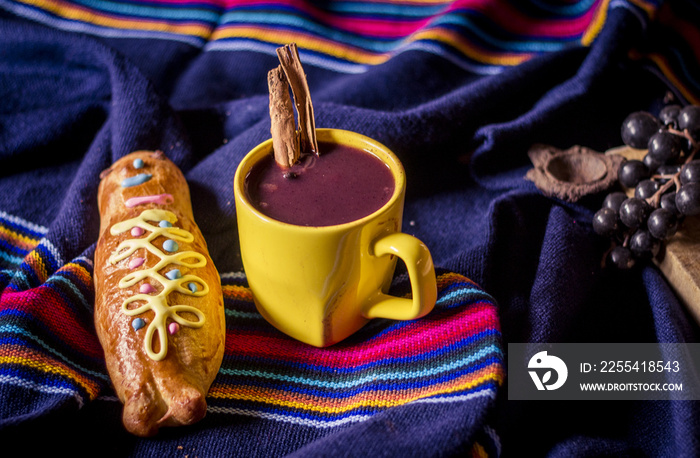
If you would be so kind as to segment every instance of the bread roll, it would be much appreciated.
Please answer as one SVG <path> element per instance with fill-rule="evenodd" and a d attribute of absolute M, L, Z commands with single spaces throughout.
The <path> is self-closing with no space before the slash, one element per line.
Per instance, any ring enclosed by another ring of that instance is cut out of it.
<path fill-rule="evenodd" d="M 194 221 L 188 186 L 182 172 L 161 152 L 138 151 L 121 158 L 102 174 L 98 194 L 100 217 L 100 234 L 95 253 L 95 323 L 98 337 L 104 350 L 107 368 L 117 394 L 124 405 L 123 422 L 127 430 L 138 436 L 152 436 L 163 426 L 189 425 L 202 419 L 207 411 L 205 397 L 220 367 L 224 353 L 225 321 L 222 290 L 219 275 L 209 255 L 204 238 Z"/>

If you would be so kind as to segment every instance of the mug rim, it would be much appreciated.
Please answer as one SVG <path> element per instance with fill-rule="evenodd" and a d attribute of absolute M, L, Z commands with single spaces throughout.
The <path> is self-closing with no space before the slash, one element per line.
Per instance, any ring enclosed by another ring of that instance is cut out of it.
<path fill-rule="evenodd" d="M 310 226 L 288 223 L 271 217 L 261 212 L 250 202 L 245 187 L 246 178 L 252 167 L 267 155 L 272 153 L 272 139 L 270 138 L 257 145 L 246 154 L 239 164 L 236 170 L 233 183 L 236 206 L 242 204 L 258 218 L 267 222 L 302 231 L 329 231 L 342 230 L 363 225 L 368 221 L 375 218 L 397 203 L 405 189 L 406 180 L 404 167 L 396 155 L 387 147 L 381 143 L 365 135 L 352 131 L 334 128 L 316 128 L 318 140 L 359 148 L 368 153 L 373 155 L 388 165 L 394 179 L 394 190 L 388 201 L 379 208 L 362 218 L 339 224 L 320 226 Z M 342 140 L 353 139 L 366 146 L 361 146 L 349 141 Z"/>

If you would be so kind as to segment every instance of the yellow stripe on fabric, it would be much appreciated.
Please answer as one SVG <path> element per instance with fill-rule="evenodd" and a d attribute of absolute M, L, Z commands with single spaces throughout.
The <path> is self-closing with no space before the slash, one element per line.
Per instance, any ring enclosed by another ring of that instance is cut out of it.
<path fill-rule="evenodd" d="M 65 265 L 59 269 L 58 273 L 66 271 L 75 276 L 85 285 L 88 286 L 92 284 L 92 277 L 89 271 L 83 266 L 77 263 L 70 262 Z"/>
<path fill-rule="evenodd" d="M 488 455 L 483 447 L 477 442 L 475 442 L 472 447 L 471 456 L 474 458 L 488 458 Z"/>
<path fill-rule="evenodd" d="M 401 397 L 392 396 L 391 392 L 382 395 L 375 392 L 365 393 L 361 396 L 354 396 L 352 402 L 344 402 L 338 405 L 332 397 L 327 403 L 318 403 L 319 399 L 311 396 L 307 401 L 303 402 L 286 399 L 286 396 L 266 397 L 259 394 L 260 389 L 256 387 L 249 389 L 250 394 L 241 394 L 237 396 L 227 396 L 226 399 L 231 399 L 257 402 L 275 405 L 275 406 L 328 414 L 341 414 L 361 408 L 389 408 L 404 405 L 410 402 L 438 395 L 449 394 L 470 389 L 483 384 L 487 381 L 497 381 L 501 378 L 493 374 L 478 379 L 471 383 L 460 384 L 448 389 L 437 388 L 431 390 L 403 392 Z M 208 394 L 213 397 L 223 397 L 212 391 Z"/>
<path fill-rule="evenodd" d="M 602 29 L 606 21 L 609 3 L 610 0 L 603 0 L 596 8 L 593 19 L 581 38 L 582 45 L 586 46 L 590 46 Z"/>
<path fill-rule="evenodd" d="M 694 54 L 696 61 L 700 62 L 700 34 L 700 30 L 697 25 L 684 19 L 674 12 L 672 8 L 668 3 L 664 3 L 658 13 L 658 22 L 663 26 L 673 30 L 675 34 L 689 45 L 690 51 Z"/>
<path fill-rule="evenodd" d="M 194 23 L 184 24 L 170 23 L 166 21 L 124 19 L 114 16 L 99 13 L 93 10 L 69 4 L 55 0 L 18 0 L 22 3 L 42 9 L 67 19 L 75 20 L 96 25 L 120 29 L 135 30 L 141 30 L 157 32 L 163 32 L 198 37 L 206 39 L 211 35 L 212 27 Z"/>
<path fill-rule="evenodd" d="M 667 80 L 676 88 L 689 103 L 695 105 L 700 104 L 700 99 L 690 90 L 682 82 L 673 72 L 665 57 L 657 53 L 641 54 L 632 50 L 629 54 L 630 58 L 637 60 L 644 58 L 651 60 L 659 69 Z"/>
<path fill-rule="evenodd" d="M 389 59 L 389 54 L 375 53 L 361 50 L 361 49 L 321 38 L 302 32 L 286 30 L 282 31 L 258 27 L 230 25 L 217 28 L 212 35 L 212 41 L 230 38 L 247 38 L 279 45 L 286 43 L 295 42 L 302 49 L 306 49 L 352 62 L 373 65 L 381 64 Z"/>
<path fill-rule="evenodd" d="M 350 397 L 345 400 L 332 397 L 323 397 L 279 390 L 262 388 L 257 386 L 241 387 L 233 389 L 217 385 L 213 385 L 208 395 L 214 398 L 255 402 L 269 404 L 281 407 L 330 414 L 341 414 L 361 408 L 387 408 L 403 405 L 413 401 L 439 395 L 471 390 L 488 382 L 495 382 L 501 386 L 503 378 L 503 371 L 497 363 L 482 369 L 475 374 L 468 374 L 451 381 L 435 385 L 408 390 L 403 389 L 396 393 L 390 390 L 376 391 L 369 391 Z"/>
<path fill-rule="evenodd" d="M 0 355 L 0 365 L 7 364 L 15 364 L 35 369 L 48 374 L 59 375 L 70 379 L 81 385 L 87 392 L 91 400 L 95 399 L 99 391 L 99 384 L 95 383 L 84 377 L 74 370 L 55 360 L 50 359 L 40 354 L 29 352 L 24 349 L 19 349 L 14 351 L 9 351 L 10 355 Z M 0 349 L 0 352 L 6 353 L 5 349 Z M 24 353 L 20 356 L 16 353 Z"/>
<path fill-rule="evenodd" d="M 603 28 L 606 21 L 609 8 L 610 0 L 603 0 L 597 7 L 593 19 L 587 29 L 584 33 L 581 40 L 582 45 L 586 46 L 590 46 Z M 630 3 L 645 11 L 645 12 L 651 19 L 657 10 L 656 6 L 643 0 L 626 0 Z"/>
<path fill-rule="evenodd" d="M 452 272 L 447 272 L 437 276 L 437 283 L 439 288 L 441 289 L 450 284 L 456 282 L 460 283 L 464 282 L 470 284 L 476 288 L 480 287 L 470 279 L 459 274 Z"/>
<path fill-rule="evenodd" d="M 224 297 L 231 299 L 239 299 L 252 302 L 254 298 L 250 289 L 246 287 L 234 285 L 224 285 L 222 286 Z"/>
<path fill-rule="evenodd" d="M 33 249 L 39 244 L 40 238 L 32 238 L 18 233 L 9 229 L 9 228 L 0 226 L 0 240 L 4 240 L 8 241 L 11 245 L 16 246 L 27 251 L 31 251 Z"/>
<path fill-rule="evenodd" d="M 649 17 L 652 17 L 656 11 L 657 10 L 657 6 L 652 3 L 644 1 L 645 0 L 626 0 L 633 4 L 642 9 L 647 13 Z"/>
<path fill-rule="evenodd" d="M 496 53 L 490 52 L 475 46 L 467 41 L 457 32 L 451 30 L 439 28 L 432 28 L 418 31 L 409 37 L 407 41 L 412 42 L 420 40 L 432 40 L 439 41 L 453 47 L 466 56 L 478 62 L 490 65 L 505 66 L 515 66 L 530 59 L 533 55 L 529 53 L 516 54 L 512 53 Z"/>
<path fill-rule="evenodd" d="M 230 25 L 217 28 L 213 33 L 211 39 L 216 40 L 231 38 L 249 38 L 275 44 L 294 42 L 301 48 L 317 52 L 355 63 L 370 65 L 378 65 L 390 60 L 392 52 L 380 53 L 375 53 L 301 32 L 285 30 L 281 31 L 258 27 Z M 441 42 L 453 47 L 469 58 L 488 65 L 511 66 L 517 65 L 531 58 L 533 54 L 494 53 L 478 48 L 461 37 L 459 33 L 444 28 L 434 28 L 418 31 L 404 40 L 398 48 L 419 40 L 432 40 Z"/>
<path fill-rule="evenodd" d="M 40 283 L 44 283 L 48 277 L 48 272 L 45 265 L 43 260 L 37 251 L 32 251 L 24 258 L 24 262 L 26 262 L 32 269 L 37 276 Z"/>

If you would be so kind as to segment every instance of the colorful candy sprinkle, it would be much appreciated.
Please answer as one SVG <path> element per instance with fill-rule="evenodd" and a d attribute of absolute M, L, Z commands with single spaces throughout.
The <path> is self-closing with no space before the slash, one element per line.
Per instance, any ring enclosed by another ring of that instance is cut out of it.
<path fill-rule="evenodd" d="M 135 331 L 137 331 L 145 326 L 146 323 L 145 322 L 142 318 L 137 318 L 132 321 L 132 326 Z"/>
<path fill-rule="evenodd" d="M 136 169 L 140 169 L 144 167 L 144 162 L 142 159 L 138 158 L 133 161 L 133 167 Z"/>
<path fill-rule="evenodd" d="M 158 223 L 159 227 L 163 228 L 167 228 L 172 227 L 172 223 L 166 220 L 163 220 Z"/>
<path fill-rule="evenodd" d="M 124 179 L 121 184 L 122 187 L 130 187 L 142 184 L 148 181 L 152 178 L 152 174 L 139 174 L 134 176 Z"/>
<path fill-rule="evenodd" d="M 161 344 L 158 353 L 154 349 L 154 340 L 151 332 L 147 332 L 144 349 L 149 358 L 155 361 L 161 361 L 167 354 L 167 335 L 179 333 L 181 326 L 198 327 L 204 322 L 204 317 L 199 315 L 197 308 L 187 305 L 170 305 L 166 296 L 174 290 L 187 294 L 188 289 L 197 297 L 209 289 L 203 280 L 187 270 L 185 278 L 179 269 L 173 268 L 178 264 L 189 266 L 188 262 L 182 262 L 182 258 L 193 258 L 198 262 L 207 263 L 202 254 L 186 250 L 186 245 L 181 253 L 166 256 L 165 251 L 179 251 L 178 243 L 168 237 L 186 240 L 192 235 L 184 229 L 170 229 L 170 224 L 160 223 L 172 221 L 172 225 L 176 224 L 177 218 L 172 212 L 162 209 L 150 208 L 142 211 L 139 216 L 117 223 L 110 228 L 110 233 L 115 236 L 129 231 L 134 239 L 126 241 L 129 250 L 115 250 L 108 260 L 113 265 L 146 266 L 146 258 L 150 260 L 152 256 L 157 256 L 161 260 L 151 267 L 129 274 L 129 282 L 120 283 L 120 288 L 131 288 L 134 280 L 143 280 L 136 287 L 140 293 L 124 301 L 122 307 L 126 314 L 134 313 L 137 309 L 127 308 L 133 300 L 146 303 L 138 308 L 140 313 L 142 307 L 150 309 L 155 315 L 154 322 L 144 318 L 132 318 L 130 324 L 136 332 L 145 327 L 151 331 L 158 333 Z M 128 199 L 127 207 L 149 203 L 168 204 L 173 202 L 173 198 L 169 193 Z M 186 319 L 180 324 L 178 315 L 183 312 L 191 312 L 199 317 L 195 323 Z M 143 258 L 136 256 L 135 250 L 145 250 L 153 254 L 149 256 L 137 251 Z M 164 236 L 163 243 L 154 244 L 153 239 L 159 236 Z M 164 338 L 166 345 L 161 345 Z M 153 225 L 161 225 L 155 229 Z"/>
<path fill-rule="evenodd" d="M 174 252 L 178 250 L 179 248 L 178 244 L 173 240 L 169 239 L 163 243 L 163 247 L 166 251 L 170 252 Z"/>
<path fill-rule="evenodd" d="M 145 262 L 145 258 L 139 257 L 135 257 L 130 260 L 129 265 L 129 269 L 136 269 L 141 266 Z"/>
<path fill-rule="evenodd" d="M 181 272 L 178 270 L 180 269 L 174 269 L 169 271 L 164 275 L 171 280 L 175 280 L 181 278 Z"/>
<path fill-rule="evenodd" d="M 156 291 L 156 289 L 149 283 L 145 283 L 140 286 L 139 291 L 140 293 L 145 294 L 149 294 Z"/>
<path fill-rule="evenodd" d="M 178 323 L 174 322 L 171 322 L 168 326 L 168 330 L 169 334 L 173 335 L 178 332 L 180 328 Z"/>

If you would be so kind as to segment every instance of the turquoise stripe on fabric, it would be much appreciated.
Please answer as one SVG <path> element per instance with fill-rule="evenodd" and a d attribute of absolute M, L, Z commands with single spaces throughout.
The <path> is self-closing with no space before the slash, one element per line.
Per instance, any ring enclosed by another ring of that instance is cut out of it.
<path fill-rule="evenodd" d="M 561 3 L 555 4 L 540 0 L 529 0 L 531 4 L 541 10 L 552 14 L 558 17 L 569 16 L 578 16 L 584 13 L 597 4 L 600 0 L 581 0 L 571 4 Z"/>
<path fill-rule="evenodd" d="M 504 50 L 516 52 L 551 52 L 560 50 L 572 44 L 578 44 L 579 36 L 574 36 L 567 40 L 560 37 L 549 39 L 538 36 L 536 40 L 531 37 L 513 37 L 513 40 L 505 40 L 497 38 L 493 35 L 487 32 L 476 24 L 473 19 L 465 15 L 451 14 L 435 18 L 431 23 L 431 27 L 444 26 L 455 26 L 465 29 L 460 31 L 466 36 L 470 35 L 475 37 L 495 50 Z"/>
<path fill-rule="evenodd" d="M 371 382 L 376 382 L 377 380 L 388 381 L 426 377 L 443 374 L 468 366 L 479 360 L 492 355 L 503 356 L 500 348 L 495 345 L 490 345 L 483 349 L 469 354 L 467 358 L 458 360 L 429 369 L 407 371 L 399 370 L 395 371 L 390 370 L 385 373 L 373 372 L 368 375 L 344 381 L 332 381 L 315 378 L 285 375 L 276 373 L 261 371 L 230 369 L 222 369 L 221 374 L 246 377 L 258 377 L 270 380 L 292 383 L 297 383 L 312 386 L 331 389 L 344 389 L 356 387 Z"/>
<path fill-rule="evenodd" d="M 212 11 L 208 9 L 200 8 L 195 5 L 187 5 L 179 7 L 175 5 L 161 5 L 126 2 L 115 2 L 103 0 L 71 0 L 72 4 L 80 5 L 86 7 L 99 11 L 112 14 L 149 19 L 162 19 L 175 21 L 194 22 L 200 21 L 207 24 L 214 25 L 218 23 L 220 15 L 219 11 Z"/>
<path fill-rule="evenodd" d="M 5 252 L 0 251 L 0 258 L 5 261 L 9 262 L 9 263 L 17 265 L 21 264 L 24 258 L 23 256 L 12 256 Z"/>
<path fill-rule="evenodd" d="M 46 283 L 48 285 L 55 285 L 60 292 L 59 284 L 67 287 L 79 300 L 81 304 L 86 308 L 92 310 L 91 303 L 89 303 L 81 291 L 75 285 L 71 280 L 59 274 L 60 275 L 54 275 L 49 278 Z"/>
<path fill-rule="evenodd" d="M 85 373 L 103 380 L 109 380 L 109 378 L 106 374 L 90 370 L 76 363 L 47 344 L 37 336 L 27 330 L 14 325 L 5 324 L 0 326 L 0 333 L 9 333 L 22 336 L 28 338 L 68 365 Z"/>

